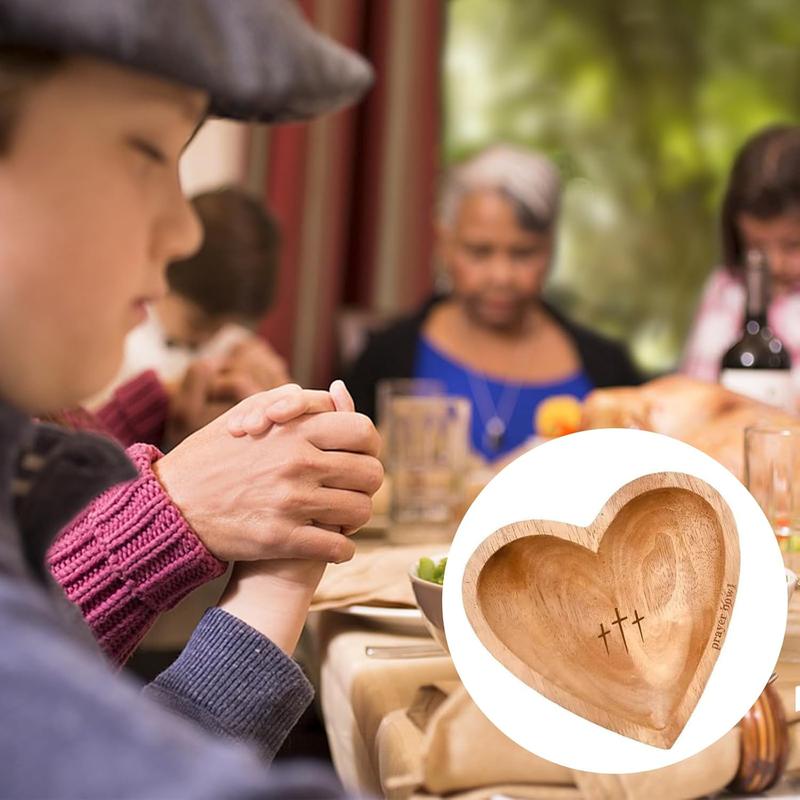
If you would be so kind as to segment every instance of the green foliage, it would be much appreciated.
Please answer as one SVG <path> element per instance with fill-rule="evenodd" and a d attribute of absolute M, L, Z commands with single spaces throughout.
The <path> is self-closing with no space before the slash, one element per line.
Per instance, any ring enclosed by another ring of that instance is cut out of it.
<path fill-rule="evenodd" d="M 749 135 L 768 123 L 797 121 L 800 106 L 800 16 L 796 0 L 465 0 L 451 0 L 445 68 L 446 126 L 444 161 L 451 163 L 496 140 L 522 143 L 549 154 L 561 167 L 566 184 L 558 260 L 549 285 L 551 296 L 579 320 L 629 342 L 640 365 L 652 371 L 668 370 L 677 360 L 704 280 L 719 258 L 717 230 L 718 207 L 734 152 Z"/>

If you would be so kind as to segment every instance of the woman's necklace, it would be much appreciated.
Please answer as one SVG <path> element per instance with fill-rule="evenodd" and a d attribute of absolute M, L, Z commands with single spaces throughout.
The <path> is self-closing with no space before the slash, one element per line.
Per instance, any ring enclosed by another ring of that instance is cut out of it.
<path fill-rule="evenodd" d="M 482 374 L 466 368 L 465 370 L 481 423 L 483 424 L 483 447 L 491 453 L 498 453 L 504 445 L 509 424 L 517 405 L 522 385 L 518 383 L 505 383 L 499 402 L 495 404 L 487 381 Z M 463 332 L 475 326 L 461 314 L 455 318 L 462 324 L 469 322 L 468 327 Z M 535 314 L 528 318 L 527 330 L 531 333 L 531 325 L 537 325 L 537 318 Z"/>
<path fill-rule="evenodd" d="M 502 448 L 509 423 L 517 404 L 521 386 L 517 384 L 507 384 L 504 388 L 498 404 L 494 403 L 488 383 L 482 376 L 467 369 L 466 371 L 472 393 L 483 427 L 483 446 L 491 452 L 496 453 Z"/>

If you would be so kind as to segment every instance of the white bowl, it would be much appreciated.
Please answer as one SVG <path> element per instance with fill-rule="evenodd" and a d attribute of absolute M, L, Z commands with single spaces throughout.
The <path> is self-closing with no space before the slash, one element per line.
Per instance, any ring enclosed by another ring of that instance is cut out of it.
<path fill-rule="evenodd" d="M 787 583 L 787 591 L 788 597 L 790 600 L 794 591 L 797 587 L 798 581 L 798 577 L 791 569 L 785 568 L 786 577 Z"/>
<path fill-rule="evenodd" d="M 433 638 L 445 651 L 449 653 L 444 628 L 442 606 L 442 585 L 420 578 L 417 573 L 418 561 L 409 569 L 409 576 L 416 601 L 422 613 L 424 623 Z M 448 554 L 444 553 L 436 556 L 431 556 L 432 560 L 437 563 Z"/>

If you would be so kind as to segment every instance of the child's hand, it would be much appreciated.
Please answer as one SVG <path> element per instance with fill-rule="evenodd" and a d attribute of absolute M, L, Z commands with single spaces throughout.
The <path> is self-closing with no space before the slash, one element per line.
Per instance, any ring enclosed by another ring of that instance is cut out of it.
<path fill-rule="evenodd" d="M 326 566 L 325 562 L 293 559 L 282 559 L 260 562 L 242 562 L 235 565 L 231 578 L 220 602 L 220 607 L 242 620 L 269 638 L 289 655 L 294 651 L 303 627 L 313 595 L 324 573 Z M 331 386 L 330 395 L 337 412 L 354 412 L 354 406 L 351 396 L 341 381 L 335 381 Z M 330 530 L 339 531 L 338 527 L 324 526 Z"/>
<path fill-rule="evenodd" d="M 180 382 L 168 388 L 169 400 L 169 410 L 164 438 L 167 448 L 172 448 L 188 436 L 208 424 L 231 407 L 231 403 L 221 404 L 214 401 L 211 396 L 214 379 L 214 365 L 203 360 L 197 360 L 189 366 Z"/>
<path fill-rule="evenodd" d="M 233 346 L 222 359 L 219 365 L 219 371 L 222 377 L 230 375 L 248 377 L 252 385 L 256 386 L 256 391 L 263 391 L 275 388 L 291 382 L 286 363 L 271 346 L 260 337 L 252 335 Z"/>
<path fill-rule="evenodd" d="M 264 433 L 274 424 L 286 423 L 304 414 L 326 411 L 355 411 L 353 400 L 342 381 L 338 379 L 331 384 L 329 392 L 314 390 L 304 390 L 295 384 L 287 384 L 271 391 L 259 393 L 242 401 L 232 410 L 227 418 L 228 431 L 234 436 L 257 435 Z"/>
<path fill-rule="evenodd" d="M 302 630 L 313 595 L 325 569 L 325 563 L 292 559 L 255 562 L 241 562 L 234 565 L 231 577 L 219 604 L 222 609 L 237 617 L 268 638 L 288 654 L 292 655 Z"/>

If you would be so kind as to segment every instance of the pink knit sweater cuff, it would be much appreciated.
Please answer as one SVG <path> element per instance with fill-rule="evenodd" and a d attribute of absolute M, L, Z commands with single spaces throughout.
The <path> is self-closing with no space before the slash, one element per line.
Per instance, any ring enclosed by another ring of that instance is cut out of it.
<path fill-rule="evenodd" d="M 151 463 L 162 456 L 154 446 L 137 443 L 126 451 L 140 473 L 139 478 L 111 489 L 99 497 L 69 526 L 62 532 L 49 553 L 49 567 L 71 601 L 77 604 L 102 647 L 115 662 L 123 663 L 160 613 L 170 608 L 192 590 L 222 574 L 226 566 L 206 549 L 167 494 L 152 471 Z"/>
<path fill-rule="evenodd" d="M 158 445 L 163 440 L 169 408 L 169 398 L 166 389 L 152 369 L 144 372 L 117 388 L 106 404 L 96 410 L 95 415 L 109 432 L 126 447 L 135 443 L 144 442 Z"/>

